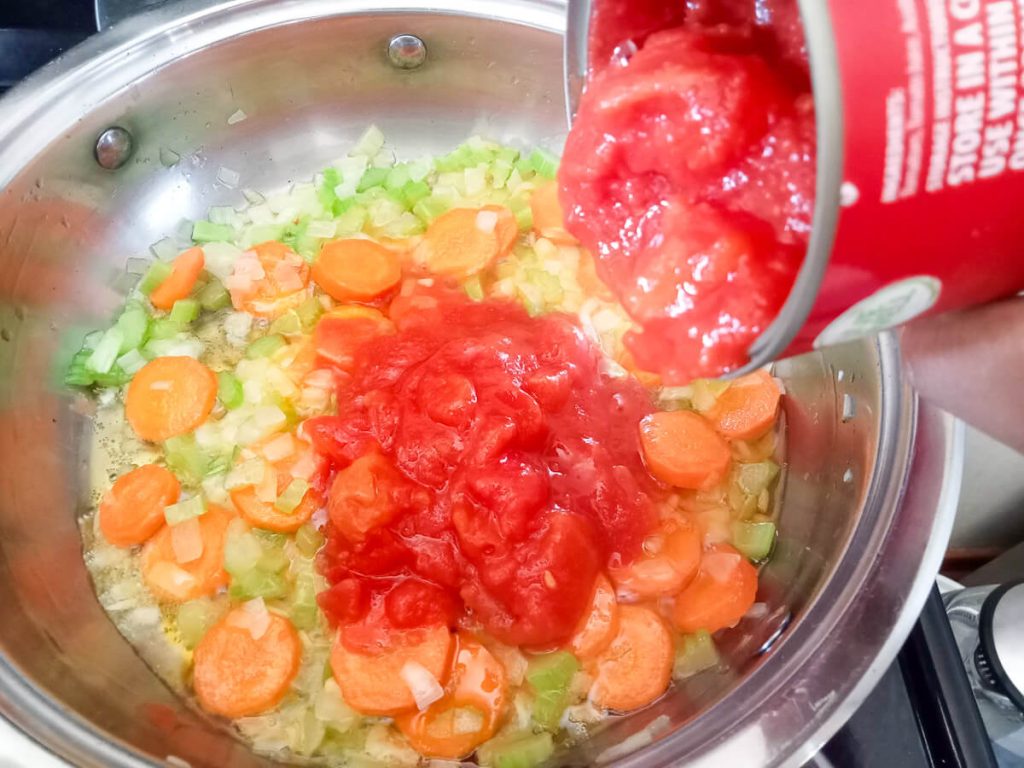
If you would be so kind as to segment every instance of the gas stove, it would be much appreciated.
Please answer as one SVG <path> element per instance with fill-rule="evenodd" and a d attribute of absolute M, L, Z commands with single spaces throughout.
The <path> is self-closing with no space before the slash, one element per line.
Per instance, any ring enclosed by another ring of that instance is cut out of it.
<path fill-rule="evenodd" d="M 838 734 L 806 765 L 839 768 L 984 768 L 997 765 L 959 656 L 938 589 L 935 589 L 903 650 L 865 702 Z M 165 0 L 35 0 L 24 3 L 0 3 L 0 94 L 39 67 L 96 32 L 99 21 L 104 27 L 131 13 L 160 4 Z M 63 764 L 0 720 L 0 765 L 18 768 L 55 768 Z"/>

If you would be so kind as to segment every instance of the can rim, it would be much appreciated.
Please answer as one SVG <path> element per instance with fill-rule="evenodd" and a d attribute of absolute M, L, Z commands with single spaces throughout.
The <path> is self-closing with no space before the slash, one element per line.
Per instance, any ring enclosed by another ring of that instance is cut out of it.
<path fill-rule="evenodd" d="M 753 343 L 748 350 L 749 362 L 729 375 L 735 376 L 749 372 L 775 359 L 783 353 L 806 321 L 817 298 L 830 257 L 838 223 L 844 154 L 843 109 L 838 61 L 833 27 L 827 4 L 813 0 L 799 0 L 799 7 L 804 29 L 810 64 L 812 90 L 814 99 L 817 149 L 815 196 L 811 233 L 805 258 L 787 298 L 775 319 Z"/>

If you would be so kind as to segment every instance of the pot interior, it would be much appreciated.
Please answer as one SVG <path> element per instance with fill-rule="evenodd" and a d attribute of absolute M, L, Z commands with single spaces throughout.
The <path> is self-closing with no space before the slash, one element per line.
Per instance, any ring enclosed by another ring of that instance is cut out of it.
<path fill-rule="evenodd" d="M 49 102 L 33 108 L 28 86 L 8 101 L 0 173 L 5 184 L 0 209 L 0 574 L 6 612 L 1 626 L 0 708 L 83 764 L 131 764 L 138 758 L 179 757 L 195 767 L 265 765 L 219 725 L 184 706 L 136 656 L 97 604 L 83 564 L 77 517 L 88 508 L 88 423 L 79 401 L 60 387 L 64 367 L 88 330 L 104 326 L 125 298 L 118 279 L 127 258 L 145 254 L 149 245 L 214 205 L 242 205 L 241 187 L 268 190 L 306 179 L 345 153 L 368 125 L 375 122 L 402 156 L 443 152 L 475 133 L 513 144 L 541 144 L 557 150 L 565 132 L 560 2 L 455 3 L 445 11 L 359 11 L 355 4 L 262 1 L 215 13 L 174 9 L 186 19 L 173 24 L 171 12 L 128 24 L 52 69 Z M 894 359 L 874 342 L 861 342 L 782 363 L 776 371 L 785 380 L 788 478 L 782 492 L 779 544 L 762 584 L 763 617 L 745 621 L 720 641 L 731 672 L 697 676 L 648 709 L 613 723 L 589 744 L 557 759 L 566 764 L 589 764 L 631 752 L 627 738 L 657 720 L 660 743 L 689 722 L 689 742 L 641 759 L 645 765 L 664 764 L 721 740 L 729 715 L 760 704 L 772 666 L 798 664 L 815 646 L 795 635 L 858 535 L 867 547 L 885 531 L 885 509 L 868 504 L 882 458 L 898 480 L 906 466 L 909 440 L 880 455 L 884 417 L 911 428 Z M 114 124 L 130 131 L 136 146 L 130 161 L 117 172 L 100 169 L 92 154 L 97 135 Z M 397 33 L 415 33 L 428 45 L 427 63 L 418 70 L 398 70 L 387 59 L 387 42 Z M 774 762 L 794 747 L 792 734 L 775 738 L 768 727 L 749 764 Z M 238 189 L 216 180 L 224 168 L 240 173 Z M 246 119 L 227 124 L 239 109 Z"/>

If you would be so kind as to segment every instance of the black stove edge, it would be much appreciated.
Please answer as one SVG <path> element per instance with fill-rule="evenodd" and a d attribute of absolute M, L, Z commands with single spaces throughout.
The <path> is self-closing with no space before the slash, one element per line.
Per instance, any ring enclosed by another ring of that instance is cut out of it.
<path fill-rule="evenodd" d="M 0 94 L 63 52 L 89 37 L 91 33 L 87 30 L 56 30 L 5 28 L 0 28 Z"/>

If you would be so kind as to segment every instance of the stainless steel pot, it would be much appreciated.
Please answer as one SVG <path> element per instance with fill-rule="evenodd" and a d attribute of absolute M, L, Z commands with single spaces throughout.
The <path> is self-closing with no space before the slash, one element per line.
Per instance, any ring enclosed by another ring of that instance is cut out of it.
<path fill-rule="evenodd" d="M 563 3 L 552 0 L 236 0 L 211 7 L 180 5 L 132 20 L 89 41 L 17 88 L 0 105 L 0 589 L 5 597 L 0 625 L 0 711 L 52 750 L 83 766 L 137 766 L 176 757 L 196 766 L 264 765 L 220 725 L 192 711 L 165 689 L 115 630 L 96 601 L 83 566 L 75 517 L 88 506 L 84 444 L 88 422 L 59 383 L 61 369 L 87 329 L 104 324 L 122 299 L 115 279 L 128 258 L 211 204 L 241 204 L 242 193 L 217 181 L 221 167 L 241 172 L 240 186 L 266 189 L 308 177 L 344 151 L 368 123 L 376 122 L 405 154 L 443 150 L 476 131 L 504 140 L 559 144 L 565 129 L 562 69 Z M 936 573 L 951 525 L 960 474 L 961 433 L 950 419 L 917 403 L 905 380 L 895 341 L 885 336 L 779 364 L 787 386 L 788 464 L 777 555 L 765 572 L 761 596 L 768 614 L 745 623 L 721 643 L 733 673 L 699 676 L 646 710 L 613 723 L 590 743 L 558 758 L 565 764 L 670 765 L 798 765 L 815 752 L 864 698 L 906 636 Z M 397 69 L 388 57 L 388 42 L 398 33 L 413 33 L 427 43 L 428 59 L 419 69 Z M 96 164 L 96 139 L 113 125 L 126 129 L 134 145 L 130 155 L 106 154 L 109 171 Z M 227 122 L 240 109 L 247 119 Z"/>

